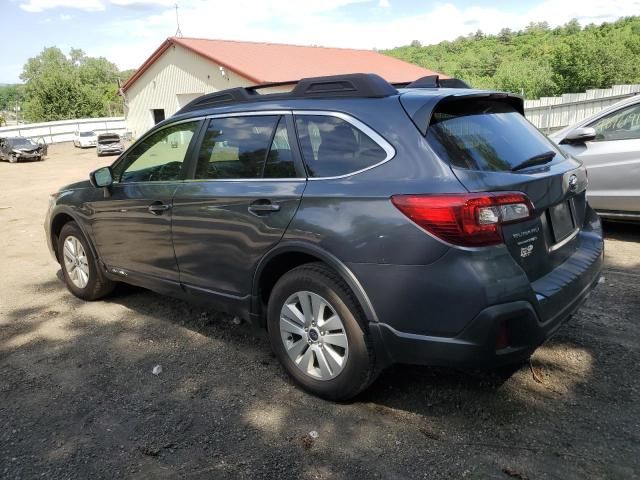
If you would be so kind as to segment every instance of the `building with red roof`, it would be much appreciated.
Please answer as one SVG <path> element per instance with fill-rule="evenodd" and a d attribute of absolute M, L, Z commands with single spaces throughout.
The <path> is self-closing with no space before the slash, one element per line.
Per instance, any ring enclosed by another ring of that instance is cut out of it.
<path fill-rule="evenodd" d="M 408 82 L 424 76 L 437 74 L 445 78 L 442 74 L 369 50 L 236 41 L 170 37 L 154 52 L 122 87 L 127 109 L 127 127 L 137 138 L 160 120 L 170 116 L 191 100 L 206 93 L 234 87 L 294 80 L 307 77 L 352 73 L 376 73 L 391 82 Z"/>

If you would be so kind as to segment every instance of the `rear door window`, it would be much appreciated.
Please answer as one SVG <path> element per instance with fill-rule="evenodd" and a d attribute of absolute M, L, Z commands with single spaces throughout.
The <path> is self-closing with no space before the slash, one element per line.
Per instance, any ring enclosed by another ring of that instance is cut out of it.
<path fill-rule="evenodd" d="M 384 161 L 387 157 L 386 151 L 366 134 L 345 120 L 336 117 L 325 115 L 297 115 L 296 120 L 296 128 L 303 156 L 310 177 L 330 177 L 344 175 L 362 170 Z"/>
<path fill-rule="evenodd" d="M 429 144 L 440 158 L 459 168 L 484 171 L 509 171 L 526 160 L 550 151 L 556 154 L 548 164 L 565 160 L 559 150 L 512 106 L 504 102 L 488 100 L 458 100 L 450 102 L 445 101 L 438 105 L 433 113 L 426 137 Z"/>

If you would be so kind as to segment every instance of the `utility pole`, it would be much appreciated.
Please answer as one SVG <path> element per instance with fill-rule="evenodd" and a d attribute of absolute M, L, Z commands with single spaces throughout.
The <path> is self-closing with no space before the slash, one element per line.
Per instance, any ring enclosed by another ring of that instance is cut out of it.
<path fill-rule="evenodd" d="M 175 35 L 177 37 L 183 37 L 183 35 L 180 28 L 179 20 L 178 9 L 179 7 L 177 3 L 173 6 L 175 6 L 176 15 L 176 19 L 177 29 Z"/>

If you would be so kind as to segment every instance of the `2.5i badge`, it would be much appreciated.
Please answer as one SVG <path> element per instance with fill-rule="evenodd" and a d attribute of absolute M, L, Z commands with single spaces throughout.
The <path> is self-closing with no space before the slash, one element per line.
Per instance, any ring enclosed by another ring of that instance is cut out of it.
<path fill-rule="evenodd" d="M 531 255 L 534 248 L 534 244 L 530 244 L 525 247 L 521 247 L 520 254 L 521 258 L 525 258 Z"/>

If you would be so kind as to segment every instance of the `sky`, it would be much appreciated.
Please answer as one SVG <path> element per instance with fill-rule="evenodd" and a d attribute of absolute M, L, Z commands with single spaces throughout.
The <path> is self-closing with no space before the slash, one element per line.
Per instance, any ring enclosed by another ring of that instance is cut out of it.
<path fill-rule="evenodd" d="M 173 5 L 178 1 L 181 32 L 186 37 L 210 38 L 372 49 L 381 49 L 404 45 L 416 40 L 428 44 L 451 40 L 479 29 L 486 33 L 496 33 L 502 28 L 521 29 L 530 22 L 546 21 L 552 26 L 561 25 L 576 17 L 582 25 L 612 21 L 623 16 L 640 15 L 640 0 L 522 0 L 518 1 L 482 0 L 421 1 L 417 0 L 97 0 L 0 0 L 0 15 L 3 27 L 3 39 L 0 43 L 0 83 L 18 83 L 22 67 L 28 58 L 35 56 L 45 47 L 57 46 L 67 54 L 70 48 L 82 48 L 89 56 L 104 56 L 122 69 L 136 68 L 168 37 L 176 33 L 176 13 Z"/>

